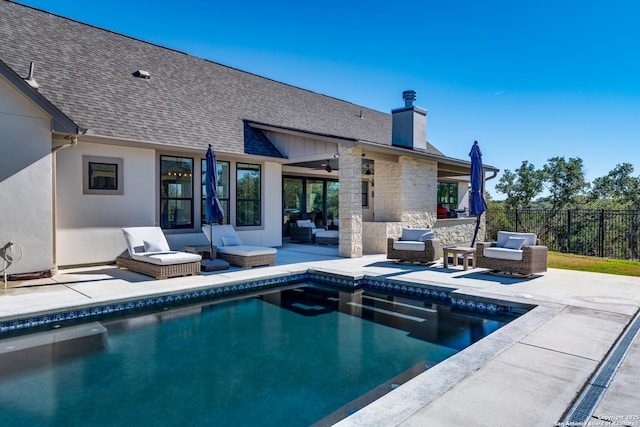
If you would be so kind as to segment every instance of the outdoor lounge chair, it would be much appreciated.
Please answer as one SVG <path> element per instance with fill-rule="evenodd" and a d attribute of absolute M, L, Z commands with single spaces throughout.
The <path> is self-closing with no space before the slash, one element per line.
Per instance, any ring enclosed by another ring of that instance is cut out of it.
<path fill-rule="evenodd" d="M 160 279 L 179 276 L 196 275 L 200 272 L 201 255 L 171 250 L 162 230 L 158 227 L 131 227 L 122 229 L 128 249 L 129 257 L 121 256 L 116 259 L 116 265 L 120 268 L 124 268 Z"/>
<path fill-rule="evenodd" d="M 537 237 L 534 233 L 521 233 L 498 231 L 497 242 L 478 242 L 476 245 L 476 267 L 489 269 L 495 272 L 507 273 L 528 276 L 547 271 L 547 256 L 548 250 L 546 246 L 540 246 Z"/>
<path fill-rule="evenodd" d="M 442 252 L 442 247 L 440 239 L 436 238 L 432 230 L 428 229 L 409 229 L 403 228 L 400 239 L 388 238 L 387 253 L 387 258 L 403 261 L 426 263 L 434 262 L 439 260 Z"/>
<path fill-rule="evenodd" d="M 240 239 L 232 225 L 227 224 L 225 225 L 204 225 L 202 229 L 207 238 L 216 248 L 216 256 L 232 265 L 244 268 L 256 266 L 271 265 L 275 263 L 276 249 L 269 247 L 244 245 Z"/>

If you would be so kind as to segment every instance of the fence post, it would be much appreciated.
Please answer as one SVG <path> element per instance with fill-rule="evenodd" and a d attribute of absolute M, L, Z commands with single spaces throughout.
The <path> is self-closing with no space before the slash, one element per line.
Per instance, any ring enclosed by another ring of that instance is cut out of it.
<path fill-rule="evenodd" d="M 567 213 L 567 252 L 571 253 L 572 251 L 571 237 L 572 235 L 572 210 L 568 208 Z"/>
<path fill-rule="evenodd" d="M 515 210 L 515 232 L 518 232 L 519 216 L 518 214 L 519 210 L 517 207 Z"/>
<path fill-rule="evenodd" d="M 604 257 L 604 209 L 600 209 L 599 222 L 599 241 L 598 256 L 600 257 Z"/>

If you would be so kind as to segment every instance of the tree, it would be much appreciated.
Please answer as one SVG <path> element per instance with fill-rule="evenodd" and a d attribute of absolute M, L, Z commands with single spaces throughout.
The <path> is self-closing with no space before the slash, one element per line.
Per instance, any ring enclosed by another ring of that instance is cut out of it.
<path fill-rule="evenodd" d="M 567 160 L 563 157 L 554 157 L 549 159 L 542 171 L 545 181 L 548 185 L 550 209 L 548 211 L 544 222 L 540 227 L 537 234 L 539 238 L 543 239 L 549 231 L 557 215 L 564 209 L 573 206 L 578 198 L 589 187 L 589 183 L 585 179 L 582 159 L 578 158 L 570 158 Z"/>
<path fill-rule="evenodd" d="M 504 202 L 507 209 L 516 209 L 528 207 L 534 198 L 542 192 L 544 183 L 544 176 L 543 171 L 535 169 L 535 166 L 527 161 L 523 161 L 521 166 L 514 172 L 506 169 L 495 187 L 497 191 L 502 193 L 507 196 Z"/>
<path fill-rule="evenodd" d="M 595 200 L 612 202 L 619 209 L 640 209 L 640 177 L 635 177 L 631 176 L 634 171 L 633 165 L 629 163 L 623 163 L 618 165 L 605 176 L 597 178 L 594 180 L 591 192 L 591 198 Z"/>
<path fill-rule="evenodd" d="M 545 181 L 549 184 L 548 189 L 550 193 L 549 200 L 551 204 L 551 210 L 556 212 L 575 203 L 577 198 L 589 187 L 589 183 L 585 179 L 582 159 L 578 158 L 571 158 L 567 161 L 564 157 L 553 157 L 548 160 L 543 169 L 543 176 Z"/>
<path fill-rule="evenodd" d="M 592 199 L 600 200 L 600 203 L 610 203 L 618 209 L 629 209 L 634 211 L 633 217 L 625 231 L 627 245 L 631 259 L 638 259 L 638 241 L 639 229 L 638 212 L 640 209 L 640 177 L 631 176 L 634 171 L 634 166 L 628 163 L 618 164 L 618 165 L 605 176 L 597 178 L 594 181 L 591 193 Z"/>

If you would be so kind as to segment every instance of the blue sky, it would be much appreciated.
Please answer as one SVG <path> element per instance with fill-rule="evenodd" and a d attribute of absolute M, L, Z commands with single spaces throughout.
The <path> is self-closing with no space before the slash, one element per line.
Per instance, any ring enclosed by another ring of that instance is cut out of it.
<path fill-rule="evenodd" d="M 540 169 L 551 156 L 582 157 L 588 181 L 604 175 L 622 161 L 634 164 L 636 176 L 640 175 L 640 40 L 640 2 L 632 0 L 591 1 L 540 0 L 536 2 L 500 1 L 436 1 L 432 0 L 395 2 L 326 0 L 322 2 L 285 1 L 156 1 L 152 2 L 64 0 L 20 0 L 21 3 L 310 90 L 386 112 L 403 105 L 402 90 L 413 89 L 419 94 L 416 104 L 428 110 L 428 140 L 447 156 L 466 159 L 474 139 L 480 142 L 484 162 L 502 169 L 516 170 L 525 159 Z M 495 180 L 487 182 L 487 189 L 495 200 L 505 197 L 494 191 Z"/>

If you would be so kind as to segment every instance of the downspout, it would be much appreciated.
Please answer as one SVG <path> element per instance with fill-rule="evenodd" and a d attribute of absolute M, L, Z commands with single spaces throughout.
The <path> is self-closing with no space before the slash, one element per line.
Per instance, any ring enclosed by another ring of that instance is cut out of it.
<path fill-rule="evenodd" d="M 484 180 L 485 181 L 487 181 L 493 179 L 497 176 L 498 172 L 499 171 L 493 170 L 493 174 L 489 177 L 485 177 Z"/>
<path fill-rule="evenodd" d="M 53 260 L 53 264 L 51 273 L 56 274 L 58 269 L 57 256 L 57 203 L 56 199 L 57 189 L 57 152 L 63 149 L 68 149 L 76 147 L 78 140 L 78 134 L 65 137 L 71 140 L 70 143 L 59 146 L 53 147 L 51 151 L 52 155 L 52 226 Z"/>

